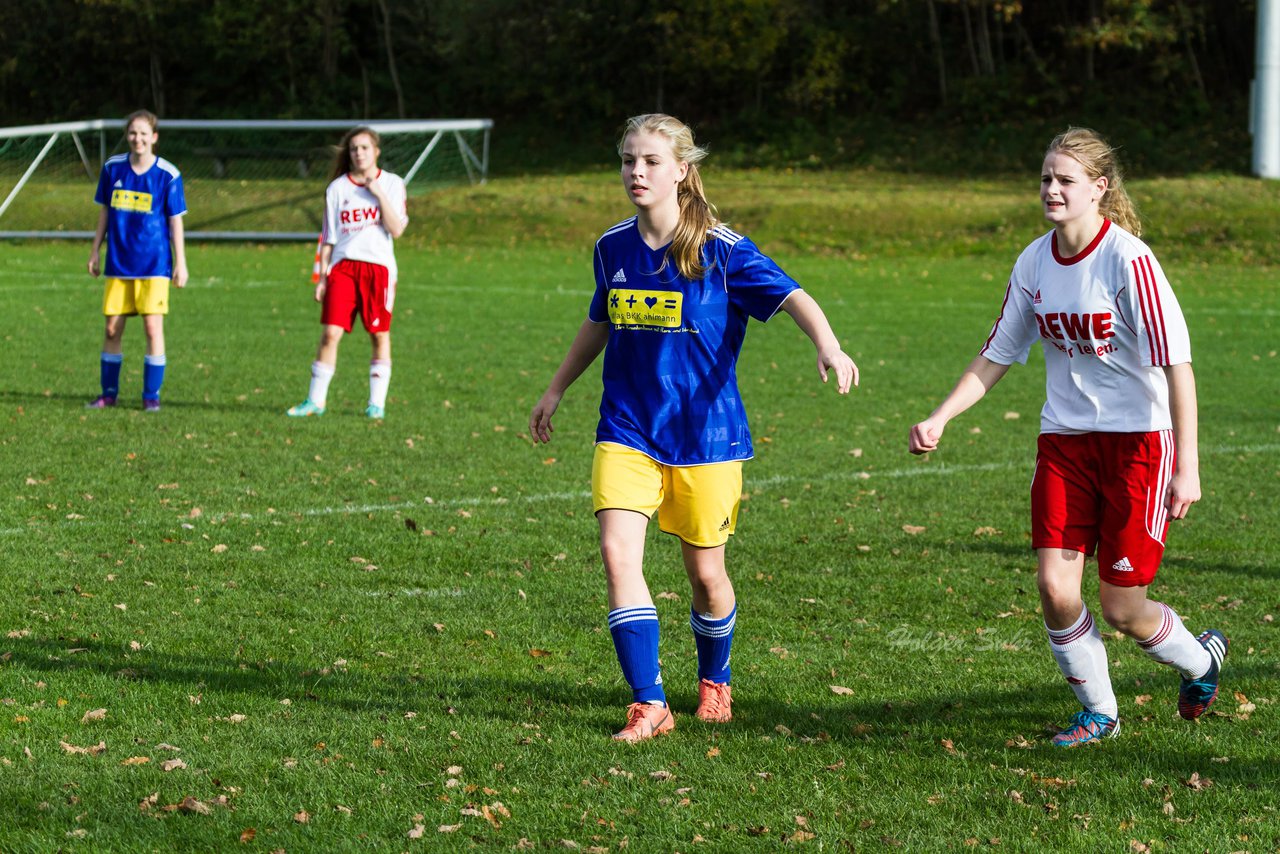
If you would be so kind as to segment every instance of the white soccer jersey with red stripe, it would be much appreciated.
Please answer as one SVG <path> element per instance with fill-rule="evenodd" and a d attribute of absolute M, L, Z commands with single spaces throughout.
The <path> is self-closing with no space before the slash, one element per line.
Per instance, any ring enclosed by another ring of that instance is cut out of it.
<path fill-rule="evenodd" d="M 345 258 L 377 264 L 388 268 L 390 283 L 397 281 L 397 269 L 392 237 L 382 226 L 381 210 L 377 198 L 362 185 L 358 184 L 347 174 L 332 181 L 326 191 L 326 208 L 322 238 L 323 243 L 335 245 L 330 261 L 331 266 Z M 406 191 L 403 179 L 392 173 L 380 170 L 377 180 L 401 217 L 407 222 Z"/>
<path fill-rule="evenodd" d="M 1027 246 L 1015 264 L 1001 312 L 980 354 L 999 364 L 1025 363 L 1032 343 L 1041 340 L 1046 361 L 1046 402 L 1041 414 L 1041 430 L 1047 433 L 1114 432 L 1148 432 L 1172 428 L 1167 384 L 1162 367 L 1191 361 L 1189 334 L 1181 309 L 1165 275 L 1151 251 L 1141 240 L 1108 220 L 1086 250 L 1069 259 L 1058 255 L 1055 232 L 1050 232 Z"/>

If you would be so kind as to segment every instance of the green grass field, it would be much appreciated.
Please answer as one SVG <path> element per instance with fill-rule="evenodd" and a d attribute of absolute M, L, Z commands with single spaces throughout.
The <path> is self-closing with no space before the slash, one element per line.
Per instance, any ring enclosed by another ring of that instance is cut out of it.
<path fill-rule="evenodd" d="M 629 697 L 612 652 L 588 486 L 599 368 L 569 391 L 550 447 L 532 447 L 526 420 L 587 308 L 593 237 L 629 212 L 610 174 L 501 180 L 415 199 L 402 248 L 391 397 L 385 423 L 364 420 L 368 347 L 360 335 L 345 342 L 325 418 L 293 422 L 282 413 L 305 395 L 319 316 L 308 286 L 312 246 L 193 245 L 190 286 L 173 297 L 163 411 L 140 412 L 142 328 L 129 328 L 121 408 L 85 412 L 97 392 L 100 286 L 84 272 L 87 244 L 23 243 L 0 247 L 0 307 L 7 318 L 0 370 L 0 540 L 7 557 L 0 582 L 0 851 L 447 850 L 469 847 L 657 851 L 821 850 L 1278 851 L 1276 634 L 1280 456 L 1276 186 L 1225 175 L 1139 182 L 1132 188 L 1191 325 L 1200 397 L 1203 500 L 1175 529 L 1153 594 L 1185 615 L 1193 631 L 1218 626 L 1233 640 L 1219 703 L 1196 725 L 1176 718 L 1177 677 L 1124 641 L 1108 637 L 1123 726 L 1120 738 L 1089 750 L 1057 751 L 1045 738 L 1076 709 L 1043 640 L 1025 499 L 1044 383 L 1038 353 L 950 429 L 941 451 L 924 460 L 906 454 L 906 431 L 944 395 L 989 329 L 1017 250 L 1041 230 L 1032 181 L 963 181 L 856 173 L 711 172 L 706 181 L 727 220 L 751 235 L 818 298 L 862 371 L 862 387 L 843 399 L 817 380 L 810 344 L 786 317 L 751 328 L 739 374 L 757 446 L 729 559 L 741 606 L 734 655 L 735 721 L 715 728 L 692 718 L 696 679 L 687 587 L 674 543 L 654 530 L 646 570 L 662 618 L 664 679 L 679 722 L 672 736 L 635 747 L 610 742 Z"/>

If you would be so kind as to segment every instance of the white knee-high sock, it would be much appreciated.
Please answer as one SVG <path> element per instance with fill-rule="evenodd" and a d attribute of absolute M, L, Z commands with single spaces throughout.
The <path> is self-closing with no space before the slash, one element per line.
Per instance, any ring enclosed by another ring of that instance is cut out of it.
<path fill-rule="evenodd" d="M 386 400 L 388 392 L 392 364 L 390 360 L 381 360 L 375 359 L 371 361 L 369 374 L 370 386 L 369 404 L 385 409 Z"/>
<path fill-rule="evenodd" d="M 1051 649 L 1060 669 L 1079 701 L 1087 710 L 1118 718 L 1118 703 L 1110 681 L 1106 651 L 1099 631 L 1086 605 L 1076 622 L 1065 630 L 1046 629 Z"/>
<path fill-rule="evenodd" d="M 1140 647 L 1155 661 L 1171 666 L 1188 679 L 1197 679 L 1207 672 L 1212 662 L 1210 654 L 1186 628 L 1178 615 L 1165 604 L 1157 602 L 1162 612 L 1161 625 L 1150 638 L 1138 642 Z"/>
<path fill-rule="evenodd" d="M 326 407 L 328 389 L 335 372 L 335 368 L 316 360 L 311 367 L 311 378 L 308 399 L 314 404 L 322 409 Z"/>

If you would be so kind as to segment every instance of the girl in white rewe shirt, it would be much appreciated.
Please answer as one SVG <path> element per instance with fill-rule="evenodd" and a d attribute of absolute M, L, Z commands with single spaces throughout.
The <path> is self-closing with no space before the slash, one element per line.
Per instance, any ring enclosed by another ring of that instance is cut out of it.
<path fill-rule="evenodd" d="M 911 429 L 908 449 L 917 454 L 935 450 L 949 421 L 979 401 L 1039 339 L 1045 355 L 1046 389 L 1031 496 L 1033 548 L 1037 550 L 1039 594 L 1051 651 L 1083 708 L 1052 741 L 1071 748 L 1119 733 L 1118 709 L 1101 635 L 1080 593 L 1086 555 L 1097 554 L 1100 605 L 1105 622 L 1134 639 L 1152 659 L 1175 668 L 1182 676 L 1177 711 L 1186 720 L 1201 716 L 1216 696 L 1228 639 L 1215 629 L 1194 637 L 1171 608 L 1146 596 L 1162 559 L 1169 520 L 1182 518 L 1201 495 L 1198 467 L 1196 394 L 1187 326 L 1173 291 L 1150 249 L 1139 238 L 1141 224 L 1122 183 L 1114 151 L 1096 132 L 1075 127 L 1053 139 L 1043 162 L 1040 194 L 1044 215 L 1054 228 L 1025 249 L 1014 266 L 999 317 L 980 352 L 938 409 Z"/>
<path fill-rule="evenodd" d="M 327 189 L 320 264 L 320 277 L 315 290 L 315 300 L 322 303 L 322 333 L 312 371 L 308 398 L 287 411 L 291 417 L 319 416 L 325 413 L 329 384 L 335 372 L 338 347 L 343 335 L 351 331 L 357 313 L 372 341 L 369 402 L 364 414 L 371 419 L 383 419 L 391 371 L 390 333 L 397 277 L 393 240 L 402 234 L 408 222 L 404 181 L 398 176 L 380 169 L 377 164 L 381 138 L 369 127 L 355 127 L 344 136 L 336 157 L 332 180 Z"/>

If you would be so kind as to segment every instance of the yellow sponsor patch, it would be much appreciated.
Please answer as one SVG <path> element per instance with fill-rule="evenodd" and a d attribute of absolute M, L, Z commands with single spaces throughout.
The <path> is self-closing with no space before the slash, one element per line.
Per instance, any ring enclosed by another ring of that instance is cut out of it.
<path fill-rule="evenodd" d="M 608 298 L 609 320 L 616 326 L 638 326 L 676 329 L 681 326 L 683 293 L 676 291 L 664 291 L 611 289 Z"/>
<path fill-rule="evenodd" d="M 121 189 L 116 189 L 112 191 L 111 202 L 111 207 L 115 209 L 146 213 L 152 211 L 152 194 Z"/>

